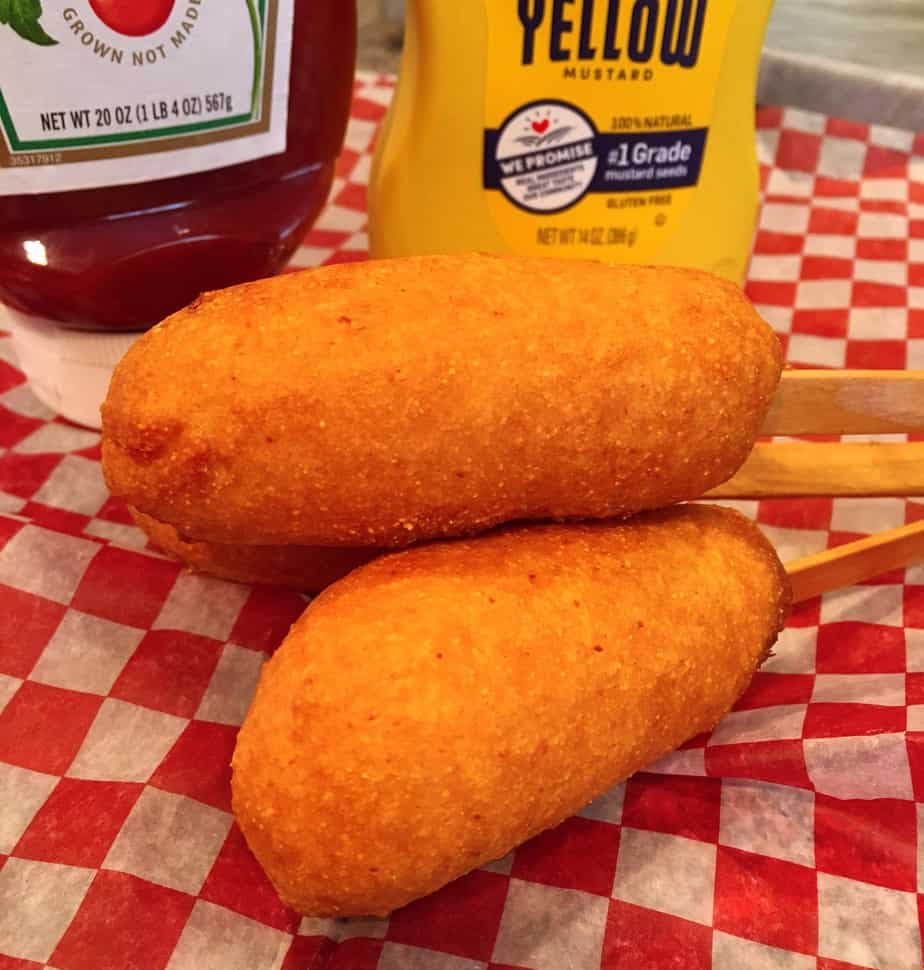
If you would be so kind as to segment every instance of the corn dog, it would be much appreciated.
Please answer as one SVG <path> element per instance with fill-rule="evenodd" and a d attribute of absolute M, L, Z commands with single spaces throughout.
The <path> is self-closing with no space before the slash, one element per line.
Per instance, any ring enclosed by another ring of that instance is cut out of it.
<path fill-rule="evenodd" d="M 569 816 L 597 795 L 693 735 L 713 727 L 744 689 L 781 629 L 788 602 L 788 582 L 772 548 L 752 523 L 729 509 L 689 506 L 640 516 L 626 523 L 531 526 L 399 552 L 365 565 L 320 594 L 264 669 L 233 756 L 233 808 L 244 835 L 284 900 L 302 913 L 320 916 L 381 915 L 437 888 Z"/>
<path fill-rule="evenodd" d="M 777 339 L 736 286 L 698 271 L 468 254 L 422 257 L 329 267 L 257 282 L 206 295 L 142 337 L 118 365 L 103 410 L 103 464 L 110 488 L 144 513 L 175 526 L 184 536 L 221 543 L 398 546 L 429 538 L 467 534 L 517 519 L 572 519 L 618 517 L 700 496 L 732 475 L 749 453 L 780 376 L 781 356 Z"/>
<path fill-rule="evenodd" d="M 361 548 L 287 545 L 266 546 L 201 542 L 184 538 L 174 527 L 128 507 L 134 521 L 161 550 L 193 571 L 240 583 L 279 586 L 309 593 L 317 593 L 355 568 L 375 557 L 381 551 Z"/>

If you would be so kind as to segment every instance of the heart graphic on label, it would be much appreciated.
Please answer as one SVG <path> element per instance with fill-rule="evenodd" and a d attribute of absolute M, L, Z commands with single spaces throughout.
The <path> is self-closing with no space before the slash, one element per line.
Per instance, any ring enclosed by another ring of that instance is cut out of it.
<path fill-rule="evenodd" d="M 532 121 L 532 127 L 535 132 L 539 134 L 544 134 L 548 130 L 550 123 L 548 119 L 545 119 L 541 121 Z"/>

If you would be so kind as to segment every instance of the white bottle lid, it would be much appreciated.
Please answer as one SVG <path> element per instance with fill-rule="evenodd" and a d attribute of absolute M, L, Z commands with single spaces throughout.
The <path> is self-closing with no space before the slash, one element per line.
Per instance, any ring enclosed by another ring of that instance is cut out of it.
<path fill-rule="evenodd" d="M 37 398 L 62 416 L 78 424 L 97 430 L 101 427 L 100 407 L 106 396 L 114 367 L 141 333 L 90 332 L 64 329 L 54 322 L 22 313 L 0 305 L 0 328 L 9 330 L 18 362 Z"/>

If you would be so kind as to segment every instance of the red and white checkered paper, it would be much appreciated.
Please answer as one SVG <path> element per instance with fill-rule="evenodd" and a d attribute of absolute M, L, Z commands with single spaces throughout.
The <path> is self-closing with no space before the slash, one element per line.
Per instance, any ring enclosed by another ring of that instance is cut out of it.
<path fill-rule="evenodd" d="M 298 595 L 188 575 L 147 547 L 121 504 L 108 496 L 100 474 L 98 436 L 55 417 L 34 399 L 0 340 L 0 970 L 163 970 L 566 970 L 667 967 L 677 970 L 848 970 L 857 966 L 905 970 L 921 966 L 924 861 L 924 567 L 825 596 L 798 609 L 773 658 L 722 725 L 595 802 L 577 817 L 386 920 L 304 921 L 281 904 L 246 847 L 229 811 L 229 757 L 261 664 L 305 604 Z M 748 292 L 786 341 L 792 362 L 829 366 L 924 368 L 924 137 L 790 110 L 765 109 L 759 113 L 765 197 Z M 331 204 L 298 253 L 297 265 L 364 258 L 369 146 L 392 91 L 388 79 L 360 74 L 347 142 Z M 924 504 L 899 499 L 823 500 L 742 502 L 788 559 L 924 516 Z"/>

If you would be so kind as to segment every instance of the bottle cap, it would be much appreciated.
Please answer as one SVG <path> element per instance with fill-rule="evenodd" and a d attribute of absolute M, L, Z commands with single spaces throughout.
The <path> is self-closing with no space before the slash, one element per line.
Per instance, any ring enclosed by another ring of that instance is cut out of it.
<path fill-rule="evenodd" d="M 0 306 L 0 327 L 10 330 L 14 350 L 20 367 L 25 374 L 36 397 L 49 407 L 70 421 L 97 430 L 101 427 L 100 407 L 106 395 L 114 367 L 131 345 L 142 334 L 80 331 L 65 329 L 53 322 Z"/>

